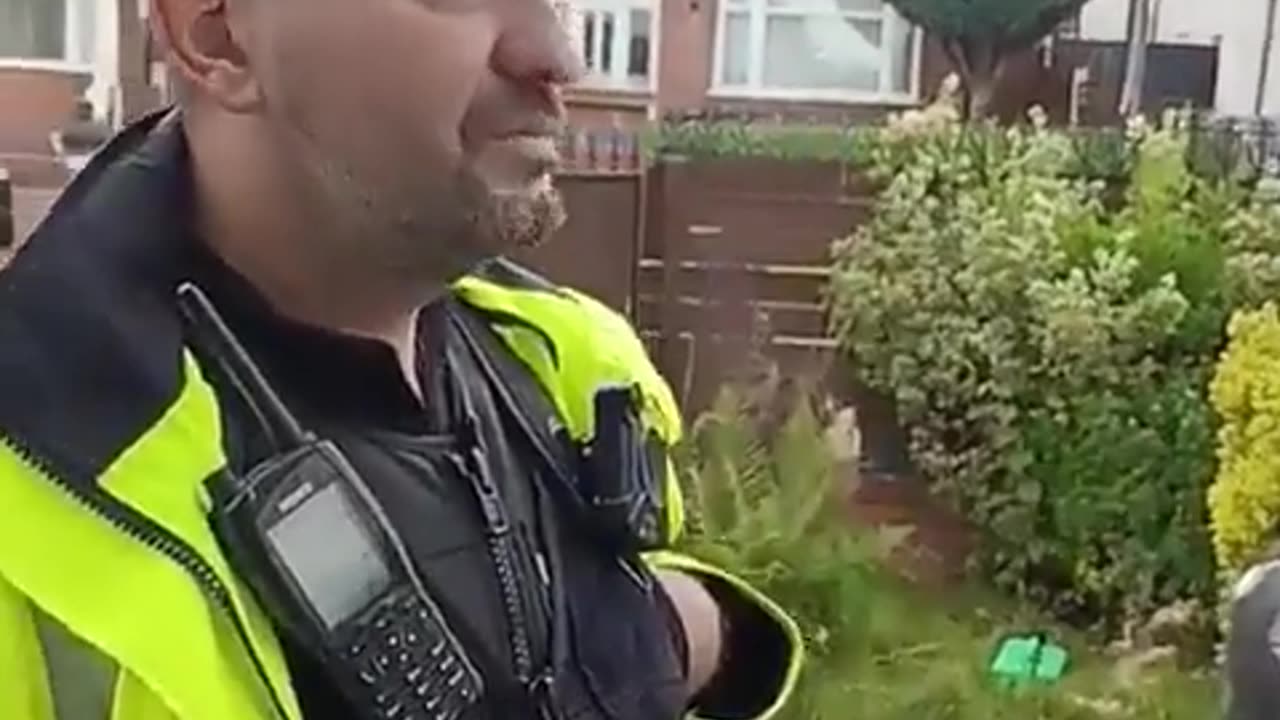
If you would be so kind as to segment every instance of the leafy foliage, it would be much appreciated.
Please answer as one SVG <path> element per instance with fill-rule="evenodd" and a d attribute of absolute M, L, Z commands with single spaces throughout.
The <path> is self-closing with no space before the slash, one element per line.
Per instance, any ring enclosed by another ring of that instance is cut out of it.
<path fill-rule="evenodd" d="M 1030 47 L 1080 10 L 1087 0 L 886 0 L 905 18 L 924 29 L 940 43 L 968 90 L 971 115 L 983 116 L 1004 59 L 1012 53 Z"/>
<path fill-rule="evenodd" d="M 862 377 L 894 399 L 921 472 L 990 534 L 982 564 L 999 584 L 1083 623 L 1101 622 L 1110 629 L 1178 598 L 1213 595 L 1213 561 L 1206 525 L 1205 493 L 1213 472 L 1214 418 L 1204 396 L 1229 313 L 1276 293 L 1280 255 L 1275 212 L 1229 185 L 1201 181 L 1186 169 L 1186 130 L 1173 121 L 1161 129 L 1135 128 L 1125 147 L 1102 150 L 1130 173 L 1121 185 L 1081 177 L 1078 147 L 1071 137 L 1036 126 L 1006 131 L 953 124 L 883 143 L 876 151 L 876 172 L 887 184 L 872 222 L 836 245 L 831 301 L 836 331 Z"/>
<path fill-rule="evenodd" d="M 874 547 L 851 534 L 841 516 L 841 488 L 835 481 L 834 464 L 823 442 L 820 424 L 807 403 L 793 410 L 779 432 L 770 438 L 748 420 L 751 403 L 744 392 L 729 388 L 722 392 L 714 407 L 695 422 L 680 463 L 691 520 L 686 550 L 732 571 L 771 594 L 798 619 L 814 665 L 822 667 L 845 665 L 865 648 L 867 637 L 851 616 L 865 616 L 875 574 Z M 800 692 L 796 717 L 818 717 L 812 704 L 830 690 L 814 680 L 812 671 Z"/>
<path fill-rule="evenodd" d="M 1178 674 L 1156 675 L 1147 686 L 1123 687 L 1113 679 L 1109 666 L 1099 664 L 1071 637 L 1081 664 L 1061 689 L 1013 695 L 996 689 L 983 672 L 996 641 L 1008 631 L 1045 626 L 1032 614 L 961 589 L 942 597 L 913 589 L 885 568 L 884 558 L 903 538 L 903 529 L 877 530 L 853 527 L 843 509 L 852 478 L 838 474 L 811 398 L 784 410 L 782 427 L 757 421 L 756 390 L 729 387 L 711 410 L 696 421 L 678 460 L 689 503 L 691 525 L 684 550 L 726 567 L 756 584 L 795 615 L 806 638 L 810 657 L 793 700 L 779 715 L 780 720 L 913 720 L 920 717 L 939 720 L 1097 720 L 1103 718 L 1198 719 L 1208 716 L 1214 708 L 1214 685 Z"/>
<path fill-rule="evenodd" d="M 1017 49 L 1035 43 L 1077 12 L 1089 0 L 888 0 L 904 17 L 935 35 L 948 40 L 981 41 L 997 43 L 1003 48 Z"/>
<path fill-rule="evenodd" d="M 868 164 L 877 133 L 873 128 L 847 128 L 813 125 L 780 125 L 739 121 L 680 121 L 668 120 L 657 127 L 644 140 L 650 155 L 680 155 L 692 158 L 763 157 L 790 160 L 837 161 L 856 166 Z"/>
<path fill-rule="evenodd" d="M 1259 310 L 1243 312 L 1234 317 L 1230 325 L 1230 340 L 1212 383 L 1212 403 L 1222 419 L 1218 449 L 1220 470 L 1209 495 L 1215 547 L 1224 574 L 1230 579 L 1258 558 L 1276 539 L 1280 524 L 1280 372 L 1280 317 L 1274 304 L 1268 304 Z"/>

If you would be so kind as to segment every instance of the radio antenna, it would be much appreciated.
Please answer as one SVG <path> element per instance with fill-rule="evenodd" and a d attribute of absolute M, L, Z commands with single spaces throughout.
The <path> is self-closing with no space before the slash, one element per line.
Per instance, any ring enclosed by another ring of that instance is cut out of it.
<path fill-rule="evenodd" d="M 223 319 L 205 293 L 195 283 L 185 282 L 177 289 L 178 307 L 192 334 L 196 349 L 217 364 L 242 400 L 256 417 L 277 452 L 286 452 L 308 444 L 312 439 L 285 405 Z"/>

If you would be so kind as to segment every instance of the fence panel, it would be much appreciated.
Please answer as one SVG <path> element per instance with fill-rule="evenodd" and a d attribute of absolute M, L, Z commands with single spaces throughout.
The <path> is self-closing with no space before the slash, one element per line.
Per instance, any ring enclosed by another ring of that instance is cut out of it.
<path fill-rule="evenodd" d="M 760 159 L 741 159 L 691 162 L 678 158 L 664 158 L 648 172 L 646 221 L 649 226 L 637 283 L 636 321 L 651 342 L 663 370 L 690 412 L 706 406 L 722 383 L 749 369 L 753 351 L 762 351 L 789 375 L 823 373 L 831 360 L 835 342 L 828 336 L 824 297 L 829 271 L 829 248 L 832 240 L 847 234 L 868 217 L 871 197 L 865 182 L 836 163 L 799 163 Z"/>

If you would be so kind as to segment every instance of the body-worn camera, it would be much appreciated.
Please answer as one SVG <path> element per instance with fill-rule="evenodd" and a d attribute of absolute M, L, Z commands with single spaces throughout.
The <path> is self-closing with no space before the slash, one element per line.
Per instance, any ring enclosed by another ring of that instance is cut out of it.
<path fill-rule="evenodd" d="M 556 478 L 560 494 L 595 538 L 623 556 L 662 547 L 667 539 L 666 497 L 667 449 L 657 434 L 645 428 L 640 415 L 639 389 L 625 384 L 598 387 L 593 397 L 594 433 L 587 442 L 577 442 L 568 436 L 536 382 L 513 383 L 503 378 L 528 377 L 525 369 L 511 366 L 512 361 L 496 350 L 475 321 L 458 312 L 454 325 L 472 352 L 488 382 L 507 413 L 514 417 Z"/>
<path fill-rule="evenodd" d="M 635 390 L 624 385 L 599 388 L 594 397 L 595 433 L 591 441 L 579 447 L 581 491 L 594 521 L 607 536 L 618 538 L 631 552 L 659 548 L 666 541 L 665 499 L 663 495 L 666 469 L 666 450 L 656 435 L 644 431 L 639 417 Z"/>
<path fill-rule="evenodd" d="M 209 481 L 210 522 L 235 571 L 247 583 L 273 622 L 319 659 L 332 680 L 363 720 L 455 720 L 480 699 L 484 682 L 425 588 L 400 538 L 365 483 L 335 444 L 305 432 L 278 398 L 202 292 L 189 283 L 179 289 L 179 305 L 201 351 L 227 376 L 275 446 L 276 452 L 243 476 L 223 472 Z"/>

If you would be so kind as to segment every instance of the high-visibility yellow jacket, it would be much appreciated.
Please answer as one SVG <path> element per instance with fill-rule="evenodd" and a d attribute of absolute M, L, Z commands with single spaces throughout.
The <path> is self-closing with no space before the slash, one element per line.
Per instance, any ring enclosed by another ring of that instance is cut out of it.
<path fill-rule="evenodd" d="M 181 258 L 155 231 L 183 215 L 189 198 L 187 179 L 169 166 L 184 153 L 179 132 L 153 118 L 126 131 L 79 178 L 11 267 L 0 273 L 0 718 L 11 720 L 299 720 L 298 705 L 275 632 L 225 559 L 206 521 L 201 483 L 225 465 L 220 408 L 212 388 L 182 341 L 173 307 L 145 288 L 173 288 Z M 674 400 L 627 322 L 595 301 L 571 291 L 546 292 L 468 276 L 454 287 L 463 303 L 522 320 L 496 329 L 508 348 L 530 369 L 573 437 L 590 438 L 593 390 L 603 383 L 622 381 L 642 388 L 645 419 L 669 444 L 679 440 L 680 419 Z M 760 718 L 776 713 L 797 677 L 802 649 L 794 623 L 768 599 L 723 572 L 672 552 L 650 555 L 652 564 L 719 576 L 773 620 L 790 645 Z M 674 473 L 669 473 L 668 508 L 673 541 L 683 519 Z M 546 338 L 556 347 L 555 362 L 547 355 Z M 127 197 L 149 200 L 120 207 Z"/>

